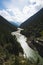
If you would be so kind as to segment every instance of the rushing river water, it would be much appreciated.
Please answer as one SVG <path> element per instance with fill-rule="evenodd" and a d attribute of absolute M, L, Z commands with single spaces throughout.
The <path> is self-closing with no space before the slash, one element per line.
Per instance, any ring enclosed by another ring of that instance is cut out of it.
<path fill-rule="evenodd" d="M 15 35 L 17 39 L 17 40 L 20 44 L 23 49 L 24 53 L 26 56 L 26 57 L 30 59 L 30 60 L 33 59 L 34 59 L 36 62 L 38 57 L 36 52 L 29 47 L 26 41 L 27 41 L 27 39 L 24 35 L 20 34 L 20 31 L 23 29 L 18 28 L 18 31 L 10 33 L 14 36 Z"/>

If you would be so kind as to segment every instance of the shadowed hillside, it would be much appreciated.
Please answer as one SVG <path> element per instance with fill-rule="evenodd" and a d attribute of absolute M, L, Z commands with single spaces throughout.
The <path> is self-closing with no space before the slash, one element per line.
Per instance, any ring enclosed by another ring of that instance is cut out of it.
<path fill-rule="evenodd" d="M 35 29 L 36 28 L 41 28 L 43 31 L 43 8 L 34 15 L 27 20 L 23 23 L 20 25 L 20 27 L 26 29 L 31 28 Z"/>
<path fill-rule="evenodd" d="M 0 32 L 3 31 L 1 32 L 5 31 L 3 32 L 15 31 L 17 30 L 16 26 L 15 26 L 10 23 L 5 19 L 1 16 L 0 17 Z"/>

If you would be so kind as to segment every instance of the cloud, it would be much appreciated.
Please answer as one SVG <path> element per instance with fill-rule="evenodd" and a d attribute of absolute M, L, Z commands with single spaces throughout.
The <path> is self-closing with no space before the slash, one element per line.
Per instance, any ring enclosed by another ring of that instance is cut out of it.
<path fill-rule="evenodd" d="M 27 19 L 33 15 L 43 7 L 43 0 L 17 0 L 19 1 L 15 0 L 10 0 L 10 2 L 4 2 L 5 8 L 7 9 L 3 10 L 0 10 L 1 15 L 7 19 L 7 20 L 12 21 L 17 21 L 22 23 L 23 22 Z M 29 5 L 29 3 L 30 3 L 30 4 Z M 27 4 L 28 4 L 28 5 L 27 6 Z"/>
<path fill-rule="evenodd" d="M 25 6 L 22 11 L 18 8 L 16 7 L 11 7 L 10 5 L 10 9 L 7 9 L 8 12 L 13 14 L 12 17 L 12 19 L 19 22 L 23 22 L 28 18 L 30 17 L 38 11 L 34 8 L 36 7 L 31 6 L 29 7 L 30 6 Z M 10 15 L 11 15 L 11 14 L 10 13 Z"/>
<path fill-rule="evenodd" d="M 13 16 L 12 15 L 13 20 L 15 20 L 19 22 L 23 22 L 24 21 L 24 17 L 25 17 L 23 12 L 20 10 L 18 9 L 20 8 L 13 8 L 13 7 L 9 10 L 8 8 L 7 10 L 8 12 L 12 12 Z"/>
<path fill-rule="evenodd" d="M 43 0 L 29 0 L 31 4 L 33 4 L 36 6 L 42 6 L 43 8 Z M 34 4 L 34 3 L 35 3 L 36 4 Z"/>
<path fill-rule="evenodd" d="M 13 21 L 14 22 L 14 21 L 22 22 L 24 19 L 23 13 L 18 8 L 7 9 L 5 10 L 3 9 L 3 10 L 0 10 L 0 15 L 3 16 L 5 19 L 7 19 L 8 21 Z M 11 15 L 12 12 L 12 15 Z M 13 10 L 12 9 L 13 9 Z"/>
<path fill-rule="evenodd" d="M 33 15 L 37 12 L 40 11 L 36 9 L 35 6 L 26 6 L 23 8 L 23 12 L 25 16 L 25 19 L 27 19 Z"/>
<path fill-rule="evenodd" d="M 7 19 L 7 20 L 12 21 L 13 21 L 12 17 L 10 15 L 7 11 L 3 9 L 4 10 L 0 10 L 0 15 Z"/>

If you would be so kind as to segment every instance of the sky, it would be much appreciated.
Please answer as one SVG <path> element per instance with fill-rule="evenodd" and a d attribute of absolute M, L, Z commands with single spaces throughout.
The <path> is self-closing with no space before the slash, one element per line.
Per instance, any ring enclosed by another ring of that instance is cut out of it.
<path fill-rule="evenodd" d="M 32 16 L 42 8 L 43 8 L 43 0 L 0 0 L 0 15 L 4 17 L 6 19 L 11 22 L 17 22 L 22 23 L 30 17 Z"/>

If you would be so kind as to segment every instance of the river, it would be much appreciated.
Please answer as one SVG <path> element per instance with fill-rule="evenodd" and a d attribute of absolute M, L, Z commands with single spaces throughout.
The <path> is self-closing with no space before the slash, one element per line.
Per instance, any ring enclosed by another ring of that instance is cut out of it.
<path fill-rule="evenodd" d="M 37 61 L 38 56 L 36 51 L 33 50 L 29 47 L 27 41 L 26 43 L 27 39 L 24 35 L 20 34 L 20 31 L 24 29 L 18 28 L 18 30 L 14 32 L 10 33 L 14 36 L 15 35 L 17 39 L 17 40 L 20 44 L 23 49 L 25 56 L 31 60 L 32 59 L 35 61 Z"/>

